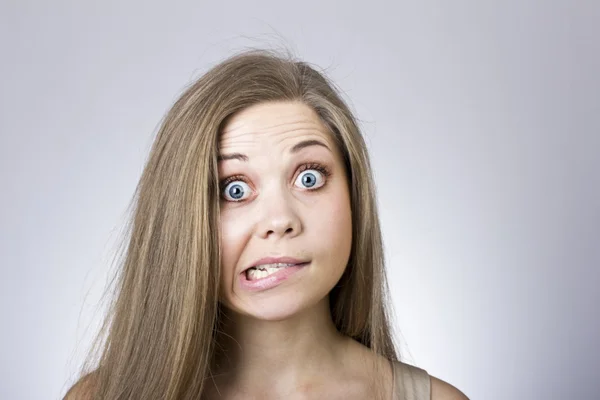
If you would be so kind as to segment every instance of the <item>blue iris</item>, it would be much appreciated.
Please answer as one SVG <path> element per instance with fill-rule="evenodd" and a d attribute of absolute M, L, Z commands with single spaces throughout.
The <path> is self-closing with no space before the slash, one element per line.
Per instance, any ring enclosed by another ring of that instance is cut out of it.
<path fill-rule="evenodd" d="M 232 198 L 237 200 L 243 197 L 243 187 L 242 189 L 241 185 L 233 185 L 229 188 L 228 192 L 229 194 Z"/>
<path fill-rule="evenodd" d="M 302 183 L 308 187 L 311 187 L 315 185 L 316 183 L 316 178 L 314 174 L 308 173 L 302 177 Z"/>

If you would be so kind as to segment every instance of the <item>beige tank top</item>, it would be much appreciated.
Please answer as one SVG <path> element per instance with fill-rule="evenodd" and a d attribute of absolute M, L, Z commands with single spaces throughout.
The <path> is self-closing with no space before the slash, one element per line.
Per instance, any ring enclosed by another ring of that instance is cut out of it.
<path fill-rule="evenodd" d="M 431 396 L 430 377 L 426 371 L 420 368 L 399 361 L 391 362 L 394 376 L 392 394 L 393 392 L 393 400 L 430 400 Z"/>

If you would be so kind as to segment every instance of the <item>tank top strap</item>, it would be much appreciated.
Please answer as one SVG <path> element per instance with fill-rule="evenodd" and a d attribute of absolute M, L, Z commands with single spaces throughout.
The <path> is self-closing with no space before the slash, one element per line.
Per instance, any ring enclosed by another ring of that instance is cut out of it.
<path fill-rule="evenodd" d="M 426 370 L 398 361 L 391 361 L 393 374 L 394 378 L 393 383 L 393 400 L 430 400 L 431 396 L 430 377 Z"/>

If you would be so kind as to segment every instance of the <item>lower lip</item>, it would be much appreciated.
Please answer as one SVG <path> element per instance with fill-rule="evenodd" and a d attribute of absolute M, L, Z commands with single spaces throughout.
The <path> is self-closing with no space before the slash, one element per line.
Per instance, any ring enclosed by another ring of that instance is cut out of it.
<path fill-rule="evenodd" d="M 245 271 L 240 274 L 240 285 L 242 289 L 250 291 L 259 291 L 269 289 L 279 285 L 281 283 L 297 272 L 310 264 L 310 262 L 307 263 L 299 264 L 292 266 L 280 268 L 280 270 L 272 274 L 265 277 L 250 281 L 247 278 Z"/>

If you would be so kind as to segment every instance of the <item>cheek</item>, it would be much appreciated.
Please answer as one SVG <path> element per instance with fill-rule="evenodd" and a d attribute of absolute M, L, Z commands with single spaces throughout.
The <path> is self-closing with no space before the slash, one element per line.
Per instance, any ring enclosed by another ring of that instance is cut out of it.
<path fill-rule="evenodd" d="M 234 272 L 235 268 L 248 237 L 248 229 L 243 223 L 244 218 L 235 218 L 234 216 L 222 215 L 220 223 L 221 241 L 221 274 L 223 283 L 231 282 L 231 277 Z"/>
<path fill-rule="evenodd" d="M 332 256 L 337 258 L 344 257 L 349 254 L 352 240 L 352 220 L 350 202 L 346 193 L 342 192 L 337 196 L 332 196 L 329 201 L 318 209 L 313 216 L 317 234 L 315 240 L 327 246 L 331 251 Z"/>

